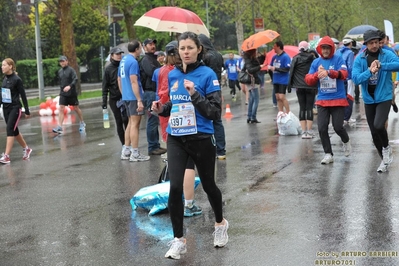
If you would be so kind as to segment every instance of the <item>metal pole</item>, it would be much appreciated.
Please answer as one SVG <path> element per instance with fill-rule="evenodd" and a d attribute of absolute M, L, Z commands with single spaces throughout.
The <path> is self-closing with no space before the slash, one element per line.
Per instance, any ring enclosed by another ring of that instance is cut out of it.
<path fill-rule="evenodd" d="M 36 50 L 37 70 L 38 79 L 39 99 L 43 101 L 45 97 L 44 92 L 43 67 L 42 69 L 42 55 L 41 44 L 40 29 L 39 16 L 38 5 L 40 0 L 35 0 L 34 4 L 35 10 L 35 36 Z"/>
<path fill-rule="evenodd" d="M 206 15 L 207 27 L 208 31 L 210 31 L 209 24 L 209 18 L 208 5 L 208 1 L 206 1 Z"/>

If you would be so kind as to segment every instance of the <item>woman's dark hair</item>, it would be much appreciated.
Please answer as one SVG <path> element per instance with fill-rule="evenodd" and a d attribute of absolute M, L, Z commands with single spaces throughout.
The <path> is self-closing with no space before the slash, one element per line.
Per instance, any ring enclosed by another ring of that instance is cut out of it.
<path fill-rule="evenodd" d="M 202 56 L 204 52 L 204 48 L 202 46 L 197 34 L 188 31 L 183 33 L 179 36 L 178 41 L 179 47 L 180 45 L 180 41 L 183 40 L 189 39 L 193 40 L 198 49 L 202 48 L 201 52 L 198 55 L 197 60 L 201 60 Z"/>
<path fill-rule="evenodd" d="M 250 49 L 252 50 L 245 51 L 244 54 L 244 58 L 256 58 L 257 56 L 257 50 L 255 49 Z"/>
<path fill-rule="evenodd" d="M 131 52 L 135 52 L 140 46 L 140 42 L 138 40 L 134 40 L 128 43 L 128 51 Z"/>

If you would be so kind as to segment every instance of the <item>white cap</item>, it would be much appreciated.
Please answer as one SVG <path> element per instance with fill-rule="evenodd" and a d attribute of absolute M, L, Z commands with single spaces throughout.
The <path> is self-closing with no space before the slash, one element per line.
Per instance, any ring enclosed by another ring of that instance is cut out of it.
<path fill-rule="evenodd" d="M 299 51 L 303 50 L 304 51 L 308 51 L 309 49 L 309 43 L 305 41 L 301 41 L 298 46 Z"/>
<path fill-rule="evenodd" d="M 342 42 L 344 45 L 351 43 L 352 43 L 353 40 L 349 38 L 344 38 Z"/>

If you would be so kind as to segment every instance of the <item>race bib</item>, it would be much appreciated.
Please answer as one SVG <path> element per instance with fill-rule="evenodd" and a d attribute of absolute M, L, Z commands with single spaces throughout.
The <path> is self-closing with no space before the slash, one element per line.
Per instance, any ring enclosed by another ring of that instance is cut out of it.
<path fill-rule="evenodd" d="M 1 89 L 2 101 L 4 103 L 11 103 L 12 101 L 11 94 L 11 90 L 8 88 L 3 88 Z"/>
<path fill-rule="evenodd" d="M 229 73 L 236 73 L 236 66 L 234 65 L 230 65 L 229 68 Z"/>
<path fill-rule="evenodd" d="M 369 80 L 368 84 L 371 85 L 377 85 L 378 77 L 378 72 L 377 72 L 373 74 L 372 75 Z"/>
<path fill-rule="evenodd" d="M 324 79 L 320 80 L 320 87 L 321 91 L 325 92 L 326 93 L 333 93 L 337 92 L 337 90 L 336 79 L 332 79 L 329 77 L 325 77 Z"/>
<path fill-rule="evenodd" d="M 197 133 L 197 127 L 196 122 L 195 109 L 191 102 L 186 102 L 188 103 L 173 104 L 170 115 L 169 122 L 171 129 L 171 135 L 176 136 L 182 136 L 189 135 Z"/>

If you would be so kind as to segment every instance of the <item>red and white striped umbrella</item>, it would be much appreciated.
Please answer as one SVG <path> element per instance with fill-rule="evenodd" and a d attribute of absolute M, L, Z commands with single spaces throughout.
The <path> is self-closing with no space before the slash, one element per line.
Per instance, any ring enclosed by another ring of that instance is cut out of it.
<path fill-rule="evenodd" d="M 145 27 L 150 28 L 157 32 L 173 32 L 182 33 L 188 31 L 193 32 L 197 34 L 203 34 L 209 37 L 209 32 L 205 25 L 199 17 L 194 12 L 178 7 L 165 6 L 161 7 L 158 7 L 150 10 L 143 15 L 135 22 L 134 26 L 141 26 Z"/>

